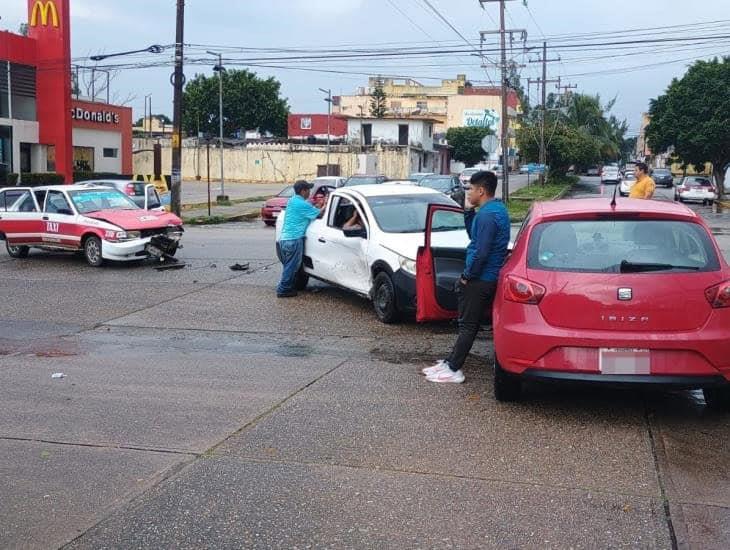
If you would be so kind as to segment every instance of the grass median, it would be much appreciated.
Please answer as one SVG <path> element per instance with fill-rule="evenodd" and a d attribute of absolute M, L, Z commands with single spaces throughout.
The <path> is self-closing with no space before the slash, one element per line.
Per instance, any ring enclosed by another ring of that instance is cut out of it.
<path fill-rule="evenodd" d="M 550 179 L 543 185 L 536 183 L 520 189 L 510 194 L 510 199 L 508 205 L 508 210 L 511 222 L 519 222 L 523 221 L 533 203 L 537 201 L 546 201 L 559 199 L 567 193 L 575 183 L 579 182 L 579 178 L 571 176 L 567 176 L 562 178 Z"/>

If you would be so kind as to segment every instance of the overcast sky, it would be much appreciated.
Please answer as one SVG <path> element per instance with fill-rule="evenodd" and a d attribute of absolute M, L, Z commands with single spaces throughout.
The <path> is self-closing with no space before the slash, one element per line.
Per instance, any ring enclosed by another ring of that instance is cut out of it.
<path fill-rule="evenodd" d="M 274 47 L 322 47 L 347 44 L 378 48 L 393 42 L 421 45 L 466 46 L 459 36 L 425 6 L 424 0 L 187 0 L 185 42 L 209 46 Z M 608 0 L 528 0 L 529 10 L 520 0 L 508 2 L 507 27 L 527 29 L 530 41 L 551 37 L 550 43 L 565 43 L 564 35 L 586 34 L 649 27 L 685 25 L 664 36 L 674 37 L 705 31 L 697 24 L 730 17 L 727 0 Z M 579 92 L 600 93 L 604 99 L 618 98 L 614 112 L 628 121 L 632 133 L 638 129 L 641 113 L 647 110 L 649 99 L 661 94 L 673 77 L 683 75 L 690 58 L 730 53 L 730 40 L 719 41 L 706 46 L 666 45 L 655 51 L 640 53 L 655 46 L 637 46 L 636 55 L 612 58 L 609 52 L 550 51 L 549 58 L 560 54 L 564 61 L 549 65 L 549 77 L 577 84 Z M 174 42 L 175 0 L 71 0 L 72 20 L 72 56 L 76 58 L 102 52 L 122 51 Z M 427 85 L 463 72 L 473 81 L 496 79 L 494 71 L 484 72 L 476 56 L 464 54 L 447 58 L 333 63 L 320 67 L 339 71 L 409 75 Z M 349 94 L 368 81 L 365 75 L 320 73 L 283 69 L 256 68 L 258 75 L 278 78 L 293 112 L 326 112 L 326 104 L 317 88 L 331 88 L 334 94 Z M 128 99 L 137 117 L 142 115 L 145 94 L 152 94 L 155 112 L 171 113 L 172 91 L 169 81 L 170 68 L 121 71 L 111 86 L 116 98 Z M 478 31 L 495 29 L 498 18 L 497 3 L 487 4 L 486 10 L 480 9 L 478 0 L 429 0 L 464 37 L 478 44 Z M 15 31 L 26 18 L 26 0 L 2 0 L 0 28 Z M 522 72 L 523 79 L 538 77 L 538 64 L 529 64 Z M 186 67 L 188 78 L 199 72 L 212 73 L 208 67 Z M 726 23 L 707 35 L 730 34 L 730 25 Z M 661 31 L 632 34 L 638 39 Z M 171 51 L 158 55 L 159 60 L 171 58 Z M 645 65 L 651 67 L 621 72 Z M 537 56 L 520 56 L 521 61 Z M 397 8 L 412 20 L 406 19 Z"/>

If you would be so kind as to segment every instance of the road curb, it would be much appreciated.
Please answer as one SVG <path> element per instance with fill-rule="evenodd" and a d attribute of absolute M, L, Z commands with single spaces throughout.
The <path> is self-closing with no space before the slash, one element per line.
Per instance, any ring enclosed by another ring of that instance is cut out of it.
<path fill-rule="evenodd" d="M 251 221 L 260 218 L 260 213 L 257 211 L 252 211 L 241 214 L 229 215 L 197 216 L 190 218 L 183 218 L 184 224 L 191 225 L 217 225 L 245 221 Z"/>

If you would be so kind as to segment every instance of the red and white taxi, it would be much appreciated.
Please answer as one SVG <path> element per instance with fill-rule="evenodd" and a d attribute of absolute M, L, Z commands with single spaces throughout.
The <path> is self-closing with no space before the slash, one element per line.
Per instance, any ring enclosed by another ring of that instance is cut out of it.
<path fill-rule="evenodd" d="M 606 199 L 577 199 L 535 204 L 516 238 L 514 248 L 502 270 L 493 311 L 495 362 L 495 395 L 498 400 L 517 400 L 523 380 L 535 379 L 617 384 L 648 384 L 666 387 L 703 389 L 707 405 L 722 407 L 730 406 L 730 269 L 706 224 L 698 215 L 684 205 L 662 201 L 624 199 L 612 204 Z"/>
<path fill-rule="evenodd" d="M 30 247 L 51 250 L 82 251 L 88 263 L 95 267 L 101 266 L 105 260 L 122 261 L 140 260 L 151 256 L 158 257 L 175 255 L 183 230 L 181 218 L 169 213 L 141 209 L 128 196 L 112 188 L 91 186 L 87 184 L 38 187 L 12 187 L 0 189 L 0 238 L 5 240 L 8 254 L 15 258 L 27 257 Z"/>

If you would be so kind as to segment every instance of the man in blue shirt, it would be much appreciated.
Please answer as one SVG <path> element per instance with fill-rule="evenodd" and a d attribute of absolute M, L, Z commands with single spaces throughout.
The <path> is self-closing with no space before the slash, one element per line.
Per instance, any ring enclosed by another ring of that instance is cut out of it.
<path fill-rule="evenodd" d="M 465 270 L 457 284 L 459 319 L 459 336 L 449 356 L 430 367 L 424 368 L 423 372 L 429 381 L 440 383 L 462 383 L 465 379 L 462 368 L 467 356 L 473 345 L 482 317 L 486 311 L 491 312 L 500 270 L 506 258 L 510 234 L 510 224 L 508 212 L 502 201 L 495 199 L 497 184 L 497 177 L 493 172 L 479 171 L 472 176 L 466 191 L 466 196 L 470 204 L 478 207 L 478 211 L 465 211 L 465 219 L 470 242 L 467 248 Z"/>
<path fill-rule="evenodd" d="M 294 287 L 294 282 L 302 262 L 304 247 L 304 238 L 309 224 L 320 215 L 324 207 L 320 209 L 307 202 L 313 185 L 301 179 L 294 184 L 295 194 L 287 203 L 283 225 L 279 241 L 280 254 L 283 267 L 281 279 L 277 287 L 277 297 L 282 298 L 297 296 L 297 292 Z"/>

